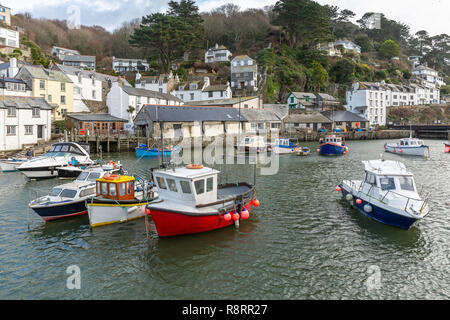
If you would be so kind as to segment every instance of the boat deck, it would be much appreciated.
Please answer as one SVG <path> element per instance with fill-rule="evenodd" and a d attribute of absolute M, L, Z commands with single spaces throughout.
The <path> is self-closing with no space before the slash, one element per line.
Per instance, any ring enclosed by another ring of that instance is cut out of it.
<path fill-rule="evenodd" d="M 227 186 L 223 188 L 218 189 L 217 194 L 218 201 L 219 200 L 221 200 L 238 196 L 246 192 L 251 189 L 251 187 L 246 185 L 242 185 L 240 186 Z"/>

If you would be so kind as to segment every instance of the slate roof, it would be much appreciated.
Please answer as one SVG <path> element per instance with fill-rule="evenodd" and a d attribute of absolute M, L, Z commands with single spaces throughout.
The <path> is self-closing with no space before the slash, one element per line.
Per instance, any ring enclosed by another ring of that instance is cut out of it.
<path fill-rule="evenodd" d="M 226 84 L 221 84 L 217 85 L 211 85 L 202 90 L 203 92 L 218 91 L 226 91 L 228 87 Z"/>
<path fill-rule="evenodd" d="M 0 108 L 15 107 L 19 109 L 30 109 L 34 107 L 38 107 L 44 110 L 51 110 L 52 108 L 50 104 L 43 98 L 39 97 L 33 97 L 11 96 L 3 96 L 3 94 L 0 98 Z"/>
<path fill-rule="evenodd" d="M 167 94 L 140 88 L 136 88 L 129 86 L 123 86 L 122 88 L 127 94 L 135 96 L 141 96 L 160 99 L 163 99 L 171 101 L 183 102 L 182 100 L 170 94 Z"/>
<path fill-rule="evenodd" d="M 292 114 L 288 116 L 285 120 L 285 122 L 292 123 L 331 123 L 332 121 L 320 113 L 305 114 L 301 113 L 302 114 Z"/>
<path fill-rule="evenodd" d="M 211 100 L 193 101 L 187 102 L 192 105 L 203 106 L 221 106 L 234 105 L 239 103 L 239 98 L 230 98 L 226 99 L 217 99 Z M 241 97 L 241 103 L 242 107 L 241 110 L 243 107 L 243 103 L 249 100 L 251 100 L 257 98 L 257 96 L 251 96 L 249 97 Z"/>
<path fill-rule="evenodd" d="M 280 118 L 276 115 L 276 113 L 270 110 L 264 109 L 241 109 L 240 111 L 243 116 L 250 122 L 259 122 L 263 121 L 274 122 L 281 122 Z"/>
<path fill-rule="evenodd" d="M 29 71 L 28 72 L 33 78 L 49 80 L 55 81 L 72 83 L 72 82 L 63 72 L 55 70 L 48 69 L 44 69 L 43 67 L 28 66 L 24 66 L 20 72 L 19 70 L 19 74 L 23 70 Z"/>
<path fill-rule="evenodd" d="M 63 62 L 67 61 L 84 62 L 89 62 L 94 63 L 96 62 L 96 58 L 95 56 L 79 55 L 65 55 L 62 60 L 63 60 Z"/>
<path fill-rule="evenodd" d="M 145 113 L 153 122 L 187 122 L 202 121 L 206 122 L 239 121 L 244 122 L 248 120 L 241 113 L 239 117 L 239 110 L 235 108 L 209 107 L 195 106 L 170 106 L 148 105 L 144 105 L 139 113 Z"/>
<path fill-rule="evenodd" d="M 348 111 L 325 111 L 321 113 L 323 115 L 329 119 L 334 121 L 341 122 L 368 122 L 368 120 L 352 112 Z"/>
<path fill-rule="evenodd" d="M 66 116 L 74 119 L 80 121 L 85 121 L 106 122 L 128 122 L 128 120 L 119 118 L 106 113 L 102 114 L 82 113 L 67 113 Z"/>
<path fill-rule="evenodd" d="M 6 84 L 7 83 L 15 83 L 24 84 L 26 88 L 26 90 L 31 90 L 31 89 L 28 84 L 24 81 L 20 79 L 13 78 L 9 78 L 3 77 L 5 78 L 0 78 L 0 88 L 4 88 L 3 89 L 7 87 Z"/>
<path fill-rule="evenodd" d="M 283 119 L 289 115 L 289 108 L 287 104 L 264 104 L 263 107 L 264 109 L 269 110 L 275 113 L 279 119 L 283 120 Z"/>

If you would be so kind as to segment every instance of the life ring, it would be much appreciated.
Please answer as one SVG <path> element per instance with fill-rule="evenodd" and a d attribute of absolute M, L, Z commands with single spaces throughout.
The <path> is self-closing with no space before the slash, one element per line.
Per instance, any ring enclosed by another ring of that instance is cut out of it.
<path fill-rule="evenodd" d="M 108 164 L 112 166 L 114 169 L 115 167 L 115 162 L 111 160 Z"/>
<path fill-rule="evenodd" d="M 104 176 L 104 179 L 109 180 L 114 180 L 120 178 L 120 176 L 115 174 L 112 175 Z"/>
<path fill-rule="evenodd" d="M 203 167 L 203 165 L 201 164 L 190 164 L 186 165 L 186 168 L 189 169 L 202 169 Z"/>

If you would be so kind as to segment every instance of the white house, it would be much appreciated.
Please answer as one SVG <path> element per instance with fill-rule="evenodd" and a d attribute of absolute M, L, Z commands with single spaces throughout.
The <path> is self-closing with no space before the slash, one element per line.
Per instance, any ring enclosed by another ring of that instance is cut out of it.
<path fill-rule="evenodd" d="M 103 101 L 102 94 L 102 78 L 98 76 L 98 73 L 92 71 L 84 70 L 73 67 L 57 64 L 54 68 L 61 71 L 68 76 L 73 83 L 73 113 L 84 112 L 89 112 L 90 110 L 84 101 L 94 101 L 101 102 Z"/>
<path fill-rule="evenodd" d="M 112 68 L 116 73 L 120 73 L 132 71 L 148 71 L 150 67 L 149 66 L 149 62 L 148 64 L 147 60 L 141 59 L 126 59 L 113 57 L 112 62 Z"/>
<path fill-rule="evenodd" d="M 231 62 L 231 85 L 232 89 L 241 89 L 248 88 L 254 91 L 258 91 L 257 84 L 257 65 L 255 60 L 246 55 L 242 55 L 240 56 L 236 56 Z"/>
<path fill-rule="evenodd" d="M 437 71 L 425 65 L 420 65 L 412 70 L 411 73 L 417 78 L 419 78 L 424 80 L 429 83 L 434 85 L 439 88 L 445 85 L 443 78 L 439 76 Z"/>
<path fill-rule="evenodd" d="M 358 45 L 349 40 L 345 39 L 340 40 L 336 41 L 334 43 L 335 46 L 342 46 L 345 50 L 350 51 L 356 52 L 360 54 L 361 52 L 361 47 Z"/>
<path fill-rule="evenodd" d="M 11 47 L 18 48 L 20 47 L 19 32 L 17 31 L 1 27 L 0 28 L 0 45 L 5 46 Z"/>
<path fill-rule="evenodd" d="M 317 49 L 326 53 L 328 57 L 329 56 L 334 57 L 334 56 L 338 57 L 342 57 L 342 54 L 340 49 L 336 47 L 334 42 L 327 42 L 329 43 L 322 44 L 318 44 Z"/>
<path fill-rule="evenodd" d="M 216 44 L 214 48 L 211 48 L 206 51 L 205 56 L 205 63 L 222 62 L 230 61 L 232 54 L 225 46 Z"/>
<path fill-rule="evenodd" d="M 61 61 L 65 55 L 80 55 L 79 51 L 71 49 L 64 48 L 62 47 L 52 46 L 51 51 L 50 51 L 52 55 L 57 56 Z"/>
<path fill-rule="evenodd" d="M 123 119 L 129 119 L 128 127 L 127 125 L 124 126 L 129 128 L 135 115 L 139 112 L 143 105 L 149 104 L 160 105 L 173 105 L 178 106 L 183 104 L 182 100 L 169 94 L 159 93 L 159 92 L 122 85 L 119 81 L 112 84 L 111 89 L 107 95 L 107 99 L 108 113 L 113 116 Z M 131 106 L 134 111 L 129 112 Z"/>
<path fill-rule="evenodd" d="M 10 58 L 10 62 L 1 63 L 0 66 L 0 77 L 3 77 L 14 78 L 17 74 L 22 66 L 26 65 L 30 65 L 29 64 L 15 58 Z"/>
<path fill-rule="evenodd" d="M 170 92 L 178 81 L 178 74 L 174 77 L 172 73 L 166 74 L 161 74 L 158 76 L 152 76 L 142 77 L 140 73 L 137 71 L 135 84 L 136 88 L 139 88 L 162 93 L 166 93 Z"/>
<path fill-rule="evenodd" d="M 28 97 L 32 96 L 32 90 L 25 81 L 21 80 L 22 79 L 8 78 L 0 78 L 0 96 L 28 96 Z"/>
<path fill-rule="evenodd" d="M 28 97 L 0 96 L 0 151 L 19 150 L 28 145 L 32 145 L 42 141 L 49 141 L 51 138 L 51 119 L 52 109 L 50 105 L 46 102 L 44 98 Z"/>
<path fill-rule="evenodd" d="M 211 85 L 209 77 L 205 77 L 201 80 L 189 81 L 184 83 L 176 84 L 174 90 L 170 93 L 173 95 L 184 101 L 185 103 L 195 101 L 200 101 L 220 99 L 228 99 L 232 97 L 232 92 L 229 83 L 225 84 Z"/>

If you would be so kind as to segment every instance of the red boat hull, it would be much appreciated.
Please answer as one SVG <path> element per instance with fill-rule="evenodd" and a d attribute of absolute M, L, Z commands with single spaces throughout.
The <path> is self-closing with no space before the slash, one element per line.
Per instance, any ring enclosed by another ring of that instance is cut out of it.
<path fill-rule="evenodd" d="M 224 218 L 224 214 L 197 216 L 189 215 L 177 212 L 163 211 L 151 209 L 150 214 L 155 224 L 158 235 L 162 237 L 181 235 L 192 234 L 210 231 L 230 226 L 235 223 L 233 220 L 226 221 Z M 251 202 L 244 206 L 250 212 L 252 206 Z M 234 211 L 228 212 L 232 215 Z"/>
<path fill-rule="evenodd" d="M 445 144 L 445 153 L 450 153 L 450 145 L 449 144 Z"/>

